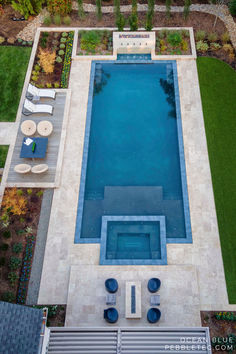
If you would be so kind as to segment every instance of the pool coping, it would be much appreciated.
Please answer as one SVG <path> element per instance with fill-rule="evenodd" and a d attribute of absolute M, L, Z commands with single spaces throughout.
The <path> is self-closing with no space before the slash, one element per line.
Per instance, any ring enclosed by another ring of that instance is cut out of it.
<path fill-rule="evenodd" d="M 100 265 L 167 265 L 167 260 L 166 237 L 166 229 L 165 216 L 161 215 L 153 216 L 128 216 L 103 216 L 102 219 L 101 237 L 100 256 Z M 160 245 L 161 259 L 106 259 L 107 237 L 107 226 L 109 221 L 143 221 L 150 222 L 155 221 L 160 223 Z"/>
<path fill-rule="evenodd" d="M 91 67 L 89 89 L 87 108 L 86 123 L 84 139 L 83 157 L 82 162 L 79 195 L 77 209 L 77 213 L 75 230 L 74 243 L 100 243 L 102 238 L 81 238 L 80 236 L 82 228 L 82 220 L 84 204 L 86 177 L 88 157 L 90 133 L 92 114 L 92 110 L 94 86 L 94 81 L 96 64 L 150 64 L 154 65 L 163 64 L 172 64 L 174 82 L 176 109 L 177 132 L 179 149 L 180 167 L 183 202 L 185 220 L 186 238 L 166 238 L 166 243 L 192 243 L 192 236 L 189 204 L 187 180 L 186 172 L 183 137 L 180 102 L 177 67 L 176 60 L 118 60 L 93 60 L 91 63 Z"/>

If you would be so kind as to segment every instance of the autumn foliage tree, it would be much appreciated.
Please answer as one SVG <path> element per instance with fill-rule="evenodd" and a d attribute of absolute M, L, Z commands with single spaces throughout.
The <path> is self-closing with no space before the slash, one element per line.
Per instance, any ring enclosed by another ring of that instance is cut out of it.
<path fill-rule="evenodd" d="M 72 0 L 47 0 L 47 7 L 49 12 L 53 14 L 57 14 L 64 15 L 70 13 L 72 9 Z"/>
<path fill-rule="evenodd" d="M 53 73 L 54 69 L 55 62 L 56 56 L 56 52 L 51 52 L 47 50 L 44 50 L 40 49 L 39 56 L 39 61 L 41 66 L 47 75 L 48 74 Z"/>
<path fill-rule="evenodd" d="M 8 188 L 10 189 L 6 189 L 2 203 L 2 209 L 4 212 L 8 212 L 8 211 L 15 215 L 19 215 L 18 216 L 26 214 L 27 210 L 27 199 L 15 188 Z"/>

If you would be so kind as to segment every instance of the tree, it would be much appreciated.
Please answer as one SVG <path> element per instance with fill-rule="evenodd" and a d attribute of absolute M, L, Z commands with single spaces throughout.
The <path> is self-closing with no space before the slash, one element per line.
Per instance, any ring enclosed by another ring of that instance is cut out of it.
<path fill-rule="evenodd" d="M 78 14 L 79 18 L 84 18 L 85 15 L 83 7 L 83 0 L 78 0 Z"/>
<path fill-rule="evenodd" d="M 42 2 L 43 4 L 44 0 L 15 0 L 17 1 L 12 1 L 12 5 L 13 9 L 19 12 L 20 12 L 27 20 L 30 15 L 34 15 L 38 14 L 41 11 L 42 7 Z"/>
<path fill-rule="evenodd" d="M 96 0 L 97 12 L 97 16 L 100 21 L 102 17 L 101 0 Z"/>
<path fill-rule="evenodd" d="M 184 7 L 184 13 L 183 13 L 185 21 L 187 18 L 188 18 L 191 4 L 191 0 L 185 0 Z"/>

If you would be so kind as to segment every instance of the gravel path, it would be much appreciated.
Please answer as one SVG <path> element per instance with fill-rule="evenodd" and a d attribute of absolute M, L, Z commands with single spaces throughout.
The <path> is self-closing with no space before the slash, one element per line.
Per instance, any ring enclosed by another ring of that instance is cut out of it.
<path fill-rule="evenodd" d="M 227 29 L 230 35 L 231 41 L 236 50 L 236 24 L 233 19 L 229 12 L 228 8 L 226 5 L 219 7 L 217 5 L 199 4 L 194 4 L 190 6 L 190 11 L 198 11 L 207 13 L 212 14 L 217 16 L 224 22 Z M 43 17 L 47 14 L 47 10 L 45 8 L 41 13 L 20 32 L 18 33 L 17 38 L 20 38 L 26 41 L 33 41 L 37 29 L 43 22 Z M 96 5 L 88 4 L 83 5 L 85 12 L 96 12 Z M 114 13 L 114 7 L 112 6 L 102 6 L 102 13 Z M 148 4 L 138 4 L 137 8 L 139 12 L 145 12 L 148 8 Z M 120 12 L 131 12 L 132 6 L 130 5 L 124 5 L 120 7 Z M 163 5 L 155 5 L 155 12 L 165 12 L 167 8 Z M 171 6 L 171 12 L 183 12 L 183 6 Z M 77 2 L 73 2 L 73 9 L 77 11 L 78 7 Z"/>

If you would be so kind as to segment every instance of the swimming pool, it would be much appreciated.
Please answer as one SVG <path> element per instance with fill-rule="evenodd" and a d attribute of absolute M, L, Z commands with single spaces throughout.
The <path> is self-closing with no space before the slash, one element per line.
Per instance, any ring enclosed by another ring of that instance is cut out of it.
<path fill-rule="evenodd" d="M 85 140 L 75 237 L 75 242 L 90 243 L 101 242 L 101 232 L 103 217 L 110 216 L 124 217 L 127 223 L 127 217 L 165 216 L 166 242 L 191 242 L 191 233 L 181 122 L 179 103 L 176 61 L 148 61 L 143 62 L 119 61 L 92 62 Z M 150 233 L 138 231 L 142 229 L 143 221 L 137 222 L 133 231 L 129 231 L 130 227 L 123 226 L 123 232 L 116 232 L 123 235 L 116 237 L 120 250 L 125 243 L 124 239 L 131 245 L 132 235 L 135 245 L 143 245 L 147 253 L 152 254 L 150 247 Z M 110 230 L 107 226 L 106 242 L 102 239 L 102 246 L 110 244 L 109 238 Z M 123 249 L 119 254 L 126 254 L 126 261 L 129 253 Z M 139 254 L 140 260 L 143 256 Z"/>

